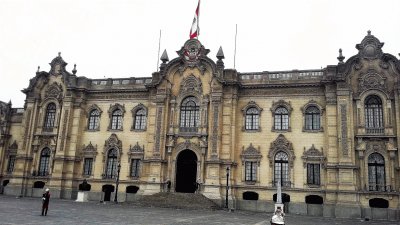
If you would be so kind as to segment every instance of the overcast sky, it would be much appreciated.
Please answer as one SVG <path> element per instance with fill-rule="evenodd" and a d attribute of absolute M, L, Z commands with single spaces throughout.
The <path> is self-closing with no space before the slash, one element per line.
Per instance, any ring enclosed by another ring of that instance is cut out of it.
<path fill-rule="evenodd" d="M 101 78 L 150 77 L 152 72 L 156 71 L 159 33 L 162 29 L 161 44 L 161 52 L 166 49 L 170 59 L 176 58 L 177 52 L 188 38 L 198 0 L 96 0 L 74 1 L 44 0 L 0 0 L 0 101 L 8 102 L 11 98 L 14 107 L 23 107 L 25 96 L 20 90 L 28 86 L 30 78 L 34 77 L 38 66 L 45 71 L 50 71 L 49 63 L 60 51 L 64 60 L 68 63 L 67 70 L 71 71 L 77 63 L 77 75 L 92 78 Z M 337 63 L 338 49 L 342 48 L 346 60 L 357 52 L 355 45 L 361 42 L 369 29 L 380 41 L 385 42 L 383 50 L 398 57 L 400 50 L 400 0 L 394 0 L 331 0 L 295 0 L 291 1 L 263 0 L 202 0 L 200 8 L 200 34 L 199 39 L 205 47 L 211 50 L 209 57 L 215 60 L 219 45 L 224 49 L 226 68 L 233 68 L 235 29 L 235 23 L 238 27 L 236 69 L 240 72 L 255 72 L 300 69 L 318 69 Z"/>

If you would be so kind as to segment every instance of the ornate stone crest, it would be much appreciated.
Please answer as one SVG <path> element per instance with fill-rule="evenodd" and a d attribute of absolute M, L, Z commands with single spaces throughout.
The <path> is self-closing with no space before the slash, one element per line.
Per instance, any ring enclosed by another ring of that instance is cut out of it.
<path fill-rule="evenodd" d="M 371 69 L 366 73 L 361 75 L 359 79 L 359 93 L 361 93 L 366 90 L 374 89 L 378 89 L 383 91 L 386 92 L 387 88 L 386 82 L 386 78 L 377 73 L 375 70 Z"/>
<path fill-rule="evenodd" d="M 209 50 L 204 48 L 204 46 L 196 39 L 189 39 L 189 40 L 185 42 L 184 46 L 178 51 L 177 50 L 178 55 L 182 58 L 184 65 L 179 68 L 179 69 L 182 73 L 186 68 L 187 67 L 193 67 L 197 66 L 203 73 L 205 71 L 205 67 L 202 64 L 200 59 L 205 56 L 211 51 Z"/>
<path fill-rule="evenodd" d="M 362 41 L 361 43 L 356 45 L 356 47 L 359 51 L 359 53 L 360 57 L 366 59 L 370 60 L 380 58 L 383 54 L 381 47 L 382 48 L 384 44 L 385 43 L 381 43 L 375 36 L 371 35 L 371 31 L 368 31 L 368 33 Z"/>
<path fill-rule="evenodd" d="M 314 144 L 312 144 L 311 148 L 310 148 L 307 150 L 306 151 L 304 147 L 304 152 L 302 157 L 301 157 L 303 160 L 303 166 L 306 167 L 307 162 L 310 162 L 319 163 L 324 167 L 325 167 L 326 159 L 323 154 L 322 152 L 315 148 Z"/>
<path fill-rule="evenodd" d="M 62 100 L 63 94 L 63 90 L 61 85 L 56 83 L 52 83 L 54 84 L 49 85 L 45 93 L 45 99 L 52 98 L 56 99 L 60 102 Z"/>

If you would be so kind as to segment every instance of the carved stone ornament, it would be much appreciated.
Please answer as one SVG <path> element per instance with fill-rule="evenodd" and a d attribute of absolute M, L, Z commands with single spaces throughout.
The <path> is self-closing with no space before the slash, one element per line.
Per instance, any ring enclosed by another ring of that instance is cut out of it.
<path fill-rule="evenodd" d="M 191 150 L 195 152 L 197 156 L 201 155 L 201 149 L 199 145 L 191 142 L 190 140 L 186 139 L 185 142 L 178 143 L 175 148 L 176 149 L 176 153 L 180 153 L 179 152 L 187 149 Z"/>
<path fill-rule="evenodd" d="M 260 147 L 259 146 L 257 150 L 250 142 L 250 146 L 248 148 L 244 149 L 244 145 L 242 148 L 242 152 L 241 157 L 242 161 L 242 165 L 244 165 L 244 162 L 247 161 L 253 161 L 257 162 L 258 166 L 260 163 L 260 161 L 262 157 L 260 149 Z"/>
<path fill-rule="evenodd" d="M 95 158 L 95 157 L 97 154 L 97 145 L 95 146 L 93 146 L 91 142 L 87 145 L 88 146 L 83 145 L 82 154 L 83 157 L 91 157 Z"/>
<path fill-rule="evenodd" d="M 107 155 L 107 151 L 111 149 L 116 149 L 118 152 L 120 157 L 122 153 L 122 141 L 118 139 L 117 135 L 113 133 L 105 142 L 103 156 L 105 157 Z M 105 161 L 105 158 L 104 159 Z"/>
<path fill-rule="evenodd" d="M 293 111 L 293 107 L 292 109 L 290 102 L 287 102 L 281 99 L 277 102 L 273 102 L 272 107 L 270 109 L 274 117 L 276 109 L 279 107 L 285 107 L 288 111 L 289 116 L 290 116 L 292 111 Z"/>
<path fill-rule="evenodd" d="M 201 44 L 199 40 L 195 39 L 189 39 L 179 51 L 177 51 L 178 54 L 182 59 L 184 65 L 179 68 L 179 69 L 182 73 L 187 67 L 193 67 L 197 66 L 203 74 L 205 70 L 205 66 L 201 63 L 201 58 L 206 56 L 210 51 L 209 49 L 205 49 L 203 45 Z"/>
<path fill-rule="evenodd" d="M 144 145 L 141 147 L 138 143 L 138 142 L 132 147 L 131 145 L 128 153 L 129 162 L 132 158 L 137 159 L 143 159 L 144 157 Z"/>
<path fill-rule="evenodd" d="M 102 112 L 101 108 L 96 104 L 91 105 L 89 108 L 88 108 L 86 112 L 87 118 L 91 117 L 90 116 L 90 113 L 94 110 L 98 110 L 99 114 L 99 118 L 101 116 Z"/>
<path fill-rule="evenodd" d="M 56 99 L 60 102 L 62 100 L 63 96 L 63 89 L 61 85 L 61 84 L 54 83 L 50 85 L 46 88 L 44 99 L 47 99 L 52 98 Z"/>
<path fill-rule="evenodd" d="M 292 143 L 287 140 L 283 134 L 279 134 L 275 141 L 271 143 L 270 149 L 268 154 L 268 158 L 270 163 L 270 167 L 272 167 L 273 166 L 274 158 L 277 153 L 281 151 L 285 152 L 288 156 L 288 159 L 290 167 L 293 167 L 293 163 L 295 158 L 294 151 L 292 144 Z"/>
<path fill-rule="evenodd" d="M 251 102 L 247 102 L 249 103 L 243 108 L 242 109 L 243 116 L 246 116 L 246 112 L 248 109 L 253 107 L 257 109 L 260 115 L 261 113 L 261 112 L 263 109 L 254 101 L 249 101 Z"/>
<path fill-rule="evenodd" d="M 386 78 L 377 73 L 375 70 L 371 69 L 366 73 L 360 75 L 359 82 L 359 94 L 367 90 L 371 90 L 372 89 L 377 90 L 377 89 L 382 91 L 386 93 L 387 89 Z"/>
<path fill-rule="evenodd" d="M 58 75 L 66 73 L 66 69 L 65 68 L 68 63 L 65 62 L 61 56 L 61 53 L 59 52 L 57 57 L 52 60 L 50 64 L 51 68 L 50 73 L 52 75 Z"/>
<path fill-rule="evenodd" d="M 17 153 L 18 147 L 18 145 L 15 139 L 14 141 L 8 148 L 7 155 L 16 155 Z"/>
<path fill-rule="evenodd" d="M 314 144 L 312 144 L 312 145 L 309 149 L 304 151 L 303 154 L 302 158 L 303 160 L 303 166 L 306 167 L 307 163 L 311 162 L 314 163 L 320 163 L 324 169 L 326 162 L 326 158 L 323 154 L 322 152 L 315 148 Z"/>
<path fill-rule="evenodd" d="M 367 156 L 373 153 L 377 152 L 383 155 L 386 155 L 386 148 L 385 144 L 386 144 L 383 140 L 379 139 L 373 139 L 375 140 L 368 141 L 366 145 L 366 153 L 365 155 Z"/>
<path fill-rule="evenodd" d="M 200 80 L 193 75 L 189 75 L 181 84 L 180 91 L 180 95 L 196 94 L 199 96 L 201 96 L 203 92 L 202 88 L 202 84 Z"/>
<path fill-rule="evenodd" d="M 371 34 L 370 30 L 368 33 L 362 41 L 361 43 L 356 45 L 356 47 L 359 51 L 359 54 L 361 58 L 372 60 L 370 59 L 376 59 L 381 57 L 383 53 L 381 48 L 383 47 L 384 43 L 379 41 L 375 36 L 371 35 Z"/>

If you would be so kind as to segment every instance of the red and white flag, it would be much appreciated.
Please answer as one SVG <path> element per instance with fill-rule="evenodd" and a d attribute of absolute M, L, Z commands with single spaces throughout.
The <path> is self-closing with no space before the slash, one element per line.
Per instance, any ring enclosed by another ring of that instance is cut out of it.
<path fill-rule="evenodd" d="M 199 35 L 199 14 L 200 0 L 198 1 L 198 5 L 196 9 L 195 14 L 191 28 L 190 33 L 190 39 L 194 39 L 195 38 L 197 39 Z"/>

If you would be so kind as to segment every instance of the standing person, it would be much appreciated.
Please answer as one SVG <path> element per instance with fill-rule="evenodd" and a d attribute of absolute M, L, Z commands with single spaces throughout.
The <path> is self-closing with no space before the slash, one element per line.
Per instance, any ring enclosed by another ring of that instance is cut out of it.
<path fill-rule="evenodd" d="M 281 207 L 278 207 L 275 212 L 271 220 L 271 225 L 282 225 L 286 224 L 284 222 L 284 215 L 285 215 L 282 211 Z"/>
<path fill-rule="evenodd" d="M 48 207 L 50 198 L 49 188 L 46 188 L 45 193 L 43 193 L 42 198 L 42 211 L 41 215 L 43 216 L 47 216 Z"/>

